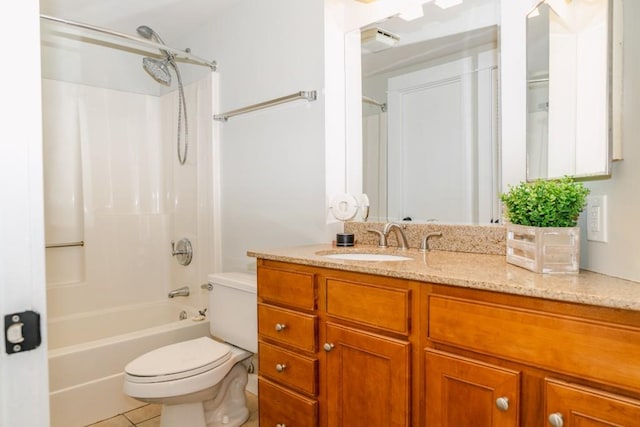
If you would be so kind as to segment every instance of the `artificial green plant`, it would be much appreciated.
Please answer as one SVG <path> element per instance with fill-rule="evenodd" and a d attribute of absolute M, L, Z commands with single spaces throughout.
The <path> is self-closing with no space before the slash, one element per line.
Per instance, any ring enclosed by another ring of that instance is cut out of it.
<path fill-rule="evenodd" d="M 509 191 L 500 196 L 506 208 L 506 217 L 510 223 L 528 226 L 545 227 L 576 227 L 579 215 L 586 205 L 586 200 L 589 190 L 582 183 L 576 182 L 571 177 L 565 177 L 560 179 L 548 180 L 538 180 L 531 182 L 522 182 L 516 186 L 509 186 Z"/>

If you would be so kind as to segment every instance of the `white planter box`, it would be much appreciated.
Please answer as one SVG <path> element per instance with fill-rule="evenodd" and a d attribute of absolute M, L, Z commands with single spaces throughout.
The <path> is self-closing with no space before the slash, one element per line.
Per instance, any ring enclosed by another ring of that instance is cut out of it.
<path fill-rule="evenodd" d="M 579 227 L 535 227 L 510 224 L 506 224 L 507 230 L 507 262 L 538 273 L 577 273 L 579 269 L 579 251 L 580 247 L 579 236 Z"/>

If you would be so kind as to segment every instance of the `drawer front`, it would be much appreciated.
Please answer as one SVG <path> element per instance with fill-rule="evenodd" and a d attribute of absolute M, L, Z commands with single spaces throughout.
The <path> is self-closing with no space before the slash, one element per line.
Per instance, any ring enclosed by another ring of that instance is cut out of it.
<path fill-rule="evenodd" d="M 640 391 L 640 329 L 584 319 L 470 300 L 432 295 L 429 299 L 429 339 L 529 364 L 535 366 L 630 389 Z"/>
<path fill-rule="evenodd" d="M 296 389 L 310 395 L 317 395 L 317 384 L 318 364 L 317 359 L 313 359 L 301 356 L 264 342 L 260 342 L 258 354 L 259 356 L 259 374 L 262 376 Z"/>
<path fill-rule="evenodd" d="M 327 278 L 326 283 L 327 315 L 364 324 L 384 330 L 407 335 L 410 331 L 410 301 L 411 291 L 404 289 L 396 289 L 355 282 L 350 282 Z"/>
<path fill-rule="evenodd" d="M 297 348 L 311 352 L 316 352 L 316 330 L 317 316 L 304 314 L 263 304 L 258 304 L 258 331 L 260 335 Z"/>
<path fill-rule="evenodd" d="M 278 425 L 289 427 L 313 427 L 317 426 L 318 412 L 318 405 L 316 400 L 306 398 L 277 385 L 262 378 L 259 378 L 259 389 L 258 393 L 259 399 L 259 426 L 274 427 Z"/>
<path fill-rule="evenodd" d="M 261 266 L 258 270 L 257 280 L 258 286 L 258 297 L 265 301 L 311 311 L 315 310 L 316 306 L 316 289 L 314 283 L 314 275 L 310 273 L 295 272 L 275 269 Z"/>

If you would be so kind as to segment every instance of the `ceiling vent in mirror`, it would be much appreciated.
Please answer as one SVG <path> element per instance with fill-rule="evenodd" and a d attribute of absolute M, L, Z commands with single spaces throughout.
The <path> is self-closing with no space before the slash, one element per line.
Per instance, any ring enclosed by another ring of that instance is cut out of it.
<path fill-rule="evenodd" d="M 371 28 L 362 31 L 361 36 L 362 51 L 366 53 L 371 53 L 390 48 L 397 44 L 400 40 L 399 36 L 379 28 Z"/>

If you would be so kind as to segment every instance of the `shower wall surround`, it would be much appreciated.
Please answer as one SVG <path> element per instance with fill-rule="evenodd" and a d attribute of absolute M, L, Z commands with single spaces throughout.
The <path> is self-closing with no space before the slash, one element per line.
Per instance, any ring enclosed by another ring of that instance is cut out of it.
<path fill-rule="evenodd" d="M 161 97 L 151 96 L 47 79 L 43 80 L 44 149 L 45 179 L 45 223 L 47 244 L 84 240 L 85 247 L 56 248 L 46 249 L 49 316 L 55 317 L 131 304 L 165 299 L 169 289 L 186 285 L 192 286 L 191 303 L 196 306 L 206 305 L 206 295 L 200 295 L 198 284 L 205 280 L 211 267 L 208 263 L 211 226 L 210 206 L 211 168 L 211 78 L 186 86 L 186 96 L 191 117 L 189 157 L 185 165 L 178 165 L 175 143 L 178 95 L 175 91 Z M 194 245 L 194 261 L 187 267 L 179 266 L 170 255 L 170 241 L 188 237 Z"/>

